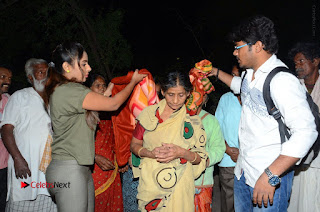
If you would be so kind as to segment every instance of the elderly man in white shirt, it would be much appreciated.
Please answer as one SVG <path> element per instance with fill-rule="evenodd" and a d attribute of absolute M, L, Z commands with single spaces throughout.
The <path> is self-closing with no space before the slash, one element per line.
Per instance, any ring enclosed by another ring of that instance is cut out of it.
<path fill-rule="evenodd" d="M 290 212 L 309 211 L 316 212 L 320 212 L 320 155 L 308 166 L 295 167 L 295 174 L 293 182 L 292 193 L 288 210 Z M 289 52 L 289 57 L 293 59 L 298 77 L 303 85 L 304 85 L 310 94 L 313 100 L 317 105 L 320 110 L 320 79 L 319 75 L 320 53 L 320 48 L 319 44 L 307 42 L 300 42 L 295 44 Z"/>
<path fill-rule="evenodd" d="M 289 73 L 280 72 L 273 79 L 270 84 L 271 97 L 283 116 L 283 120 L 290 130 L 292 134 L 289 140 L 281 144 L 279 133 L 278 124 L 274 118 L 268 114 L 262 92 L 263 85 L 267 76 L 275 67 L 287 66 L 276 57 L 278 43 L 273 23 L 269 18 L 262 16 L 253 16 L 241 23 L 231 34 L 231 39 L 236 45 L 233 54 L 237 59 L 240 67 L 248 70 L 243 82 L 240 77 L 234 77 L 214 67 L 211 73 L 228 85 L 235 93 L 239 93 L 241 89 L 242 110 L 239 131 L 240 152 L 235 169 L 234 191 L 235 211 L 286 211 L 291 191 L 293 175 L 292 166 L 305 156 L 318 135 L 312 114 L 306 99 L 306 91 L 297 78 Z"/>
<path fill-rule="evenodd" d="M 47 187 L 51 185 L 46 184 L 45 171 L 45 167 L 41 164 L 47 143 L 51 137 L 51 121 L 46 109 L 47 102 L 44 89 L 47 76 L 48 65 L 45 60 L 33 58 L 27 61 L 25 67 L 28 81 L 34 86 L 17 91 L 10 97 L 3 114 L 0 126 L 3 141 L 10 155 L 8 162 L 8 187 L 6 211 L 57 211 L 56 206 L 49 195 Z"/>

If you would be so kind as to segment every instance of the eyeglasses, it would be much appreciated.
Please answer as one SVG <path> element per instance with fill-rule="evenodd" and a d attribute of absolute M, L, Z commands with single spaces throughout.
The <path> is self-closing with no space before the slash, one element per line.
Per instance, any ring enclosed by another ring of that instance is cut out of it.
<path fill-rule="evenodd" d="M 248 45 L 251 45 L 251 43 L 248 43 L 240 46 L 236 46 L 235 45 L 234 50 L 239 50 L 239 49 Z"/>

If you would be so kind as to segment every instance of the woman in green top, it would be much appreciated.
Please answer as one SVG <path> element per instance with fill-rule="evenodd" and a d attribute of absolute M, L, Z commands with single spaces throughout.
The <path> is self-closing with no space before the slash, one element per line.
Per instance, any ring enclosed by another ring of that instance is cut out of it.
<path fill-rule="evenodd" d="M 91 173 L 90 166 L 94 164 L 95 151 L 94 146 L 94 136 L 97 120 L 95 113 L 89 111 L 113 111 L 118 109 L 129 96 L 135 85 L 145 77 L 136 71 L 133 75 L 131 82 L 119 93 L 113 97 L 109 97 L 97 93 L 80 84 L 85 81 L 91 69 L 88 63 L 88 56 L 81 44 L 77 43 L 69 42 L 57 46 L 53 52 L 51 65 L 50 76 L 46 87 L 46 91 L 49 98 L 51 120 L 53 129 L 52 156 L 52 160 L 46 171 L 46 176 L 50 193 L 56 201 L 59 211 L 78 211 L 94 211 L 94 187 Z M 111 83 L 106 92 L 109 93 L 113 86 Z"/>
<path fill-rule="evenodd" d="M 205 145 L 205 149 L 208 153 L 208 158 L 205 171 L 201 173 L 200 177 L 195 180 L 195 188 L 196 186 L 195 195 L 195 207 L 197 212 L 204 212 L 209 211 L 211 212 L 212 208 L 212 204 L 216 204 L 212 200 L 212 193 L 214 181 L 213 177 L 214 167 L 215 164 L 221 161 L 226 150 L 225 141 L 218 121 L 215 116 L 202 109 L 204 105 L 205 105 L 209 98 L 208 94 L 204 94 L 203 101 L 200 105 L 197 111 L 197 115 L 201 118 L 202 123 L 207 136 L 207 141 Z"/>

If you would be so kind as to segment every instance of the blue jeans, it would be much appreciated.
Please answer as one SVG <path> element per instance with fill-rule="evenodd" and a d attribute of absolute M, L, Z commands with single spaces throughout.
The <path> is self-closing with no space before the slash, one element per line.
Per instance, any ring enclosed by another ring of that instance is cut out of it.
<path fill-rule="evenodd" d="M 236 212 L 262 212 L 260 211 L 267 212 L 265 211 L 272 212 L 287 212 L 288 203 L 291 194 L 292 184 L 294 172 L 291 171 L 281 178 L 280 186 L 276 188 L 273 200 L 273 206 L 268 201 L 268 207 L 266 208 L 262 205 L 261 209 L 258 205 L 253 205 L 252 201 L 253 193 L 253 188 L 246 184 L 244 175 L 243 173 L 239 181 L 235 176 L 234 181 L 234 204 Z"/>

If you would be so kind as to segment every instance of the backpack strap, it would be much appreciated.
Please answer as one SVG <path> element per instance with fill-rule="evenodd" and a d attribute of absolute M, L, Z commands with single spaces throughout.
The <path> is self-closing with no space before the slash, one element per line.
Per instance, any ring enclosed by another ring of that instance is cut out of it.
<path fill-rule="evenodd" d="M 282 116 L 280 112 L 276 107 L 271 97 L 270 90 L 270 83 L 273 77 L 278 73 L 282 71 L 283 72 L 293 73 L 290 70 L 285 67 L 277 67 L 271 71 L 266 78 L 266 79 L 263 86 L 263 96 L 269 115 L 272 115 L 278 123 L 279 127 L 280 136 L 281 140 L 281 144 L 285 142 L 285 138 L 286 136 L 288 140 L 289 139 L 291 135 L 289 134 L 287 126 L 284 124 L 281 118 Z"/>
<path fill-rule="evenodd" d="M 246 76 L 247 73 L 246 69 L 241 79 L 240 93 L 240 96 L 242 92 L 242 88 L 243 82 Z"/>
<path fill-rule="evenodd" d="M 274 103 L 271 98 L 270 93 L 270 83 L 272 79 L 277 73 L 281 71 L 286 72 L 293 74 L 293 73 L 286 68 L 284 67 L 277 67 L 269 73 L 264 83 L 263 88 L 263 95 L 266 106 L 269 114 L 273 116 L 275 118 L 279 125 L 279 130 L 281 139 L 281 143 L 285 142 L 285 135 L 289 140 L 290 136 L 287 126 L 284 124 L 281 118 L 281 114 L 279 110 L 275 107 Z M 318 133 L 318 138 L 310 149 L 306 156 L 301 160 L 301 164 L 308 165 L 318 156 L 320 148 L 320 136 Z M 320 132 L 320 122 L 319 109 L 312 99 L 312 98 L 306 90 L 306 99 L 310 108 L 311 111 L 315 119 L 315 123 L 317 127 L 317 131 Z"/>

